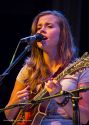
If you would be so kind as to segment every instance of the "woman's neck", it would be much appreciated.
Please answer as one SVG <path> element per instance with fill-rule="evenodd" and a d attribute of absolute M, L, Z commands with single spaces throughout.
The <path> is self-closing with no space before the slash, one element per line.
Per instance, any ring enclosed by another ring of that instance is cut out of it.
<path fill-rule="evenodd" d="M 60 67 L 61 67 L 60 59 L 58 54 L 56 52 L 50 53 L 46 53 L 44 52 L 43 54 L 45 62 L 48 67 L 48 69 L 49 69 L 51 73 L 55 73 L 59 68 Z"/>

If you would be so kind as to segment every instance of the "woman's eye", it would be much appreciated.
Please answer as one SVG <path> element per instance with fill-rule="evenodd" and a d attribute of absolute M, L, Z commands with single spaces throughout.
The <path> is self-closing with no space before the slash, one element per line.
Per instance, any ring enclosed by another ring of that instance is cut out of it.
<path fill-rule="evenodd" d="M 41 29 L 41 27 L 37 27 L 37 31 Z"/>
<path fill-rule="evenodd" d="M 52 28 L 53 26 L 52 25 L 48 25 L 47 27 Z"/>

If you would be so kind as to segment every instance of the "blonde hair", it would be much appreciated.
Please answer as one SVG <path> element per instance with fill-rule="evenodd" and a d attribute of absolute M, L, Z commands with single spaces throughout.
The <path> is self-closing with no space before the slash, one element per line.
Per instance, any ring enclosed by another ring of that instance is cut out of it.
<path fill-rule="evenodd" d="M 35 17 L 33 21 L 31 31 L 33 36 L 36 33 L 37 29 L 37 25 L 39 18 L 45 15 L 54 15 L 58 18 L 59 22 L 60 32 L 60 42 L 59 42 L 57 50 L 58 50 L 59 56 L 62 64 L 64 65 L 69 62 L 74 58 L 75 58 L 76 54 L 76 49 L 73 42 L 73 39 L 69 24 L 66 18 L 65 17 L 61 12 L 53 10 L 53 11 L 47 10 L 49 11 L 44 11 L 40 13 Z M 43 56 L 43 50 L 41 50 L 41 49 L 37 47 L 36 43 L 34 43 L 32 47 L 31 53 L 31 57 L 27 59 L 26 63 L 28 64 L 29 68 L 29 72 L 30 78 L 29 78 L 32 88 L 36 88 L 35 87 L 38 83 L 40 79 L 46 78 L 48 75 L 47 66 L 45 64 Z"/>

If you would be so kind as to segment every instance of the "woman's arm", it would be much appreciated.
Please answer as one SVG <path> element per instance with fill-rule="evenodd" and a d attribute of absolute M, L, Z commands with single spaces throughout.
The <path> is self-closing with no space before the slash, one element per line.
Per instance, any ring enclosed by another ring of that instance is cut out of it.
<path fill-rule="evenodd" d="M 29 88 L 30 90 L 29 86 L 27 86 L 22 83 L 19 83 L 16 79 L 15 85 L 13 90 L 9 101 L 7 105 L 5 106 L 7 107 L 11 105 L 12 105 L 23 102 L 24 101 L 28 100 L 29 98 Z M 16 116 L 19 111 L 20 107 L 16 107 L 11 109 L 5 110 L 6 119 L 7 118 L 9 120 L 13 120 Z M 26 100 L 24 100 L 24 96 L 25 98 Z"/>

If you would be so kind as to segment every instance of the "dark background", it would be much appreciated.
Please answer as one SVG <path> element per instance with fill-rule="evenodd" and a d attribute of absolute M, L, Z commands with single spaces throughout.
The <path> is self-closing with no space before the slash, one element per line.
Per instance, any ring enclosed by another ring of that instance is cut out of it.
<path fill-rule="evenodd" d="M 26 37 L 26 36 L 30 35 L 30 29 L 33 18 L 41 11 L 47 10 L 51 9 L 50 10 L 54 9 L 63 11 L 63 12 L 66 16 L 70 24 L 72 32 L 74 37 L 75 43 L 79 49 L 79 56 L 81 56 L 85 51 L 89 51 L 88 43 L 89 41 L 88 28 L 89 30 L 89 7 L 88 0 L 28 0 L 30 1 L 24 0 L 17 0 L 19 1 L 13 0 L 1 0 L 0 3 L 0 70 L 1 76 L 8 67 L 11 61 L 11 59 L 18 43 L 20 38 Z M 25 57 L 23 57 L 17 64 L 2 81 L 1 83 L 0 81 L 0 108 L 4 108 L 7 103 L 14 85 L 15 79 L 24 61 Z M 1 121 L 0 125 L 6 124 L 10 124 L 7 122 L 3 121 L 3 119 L 5 119 L 4 113 L 2 111 L 0 114 L 0 121 Z M 16 56 L 20 56 L 18 55 L 24 50 L 25 46 L 26 45 L 20 45 L 18 52 Z"/>

